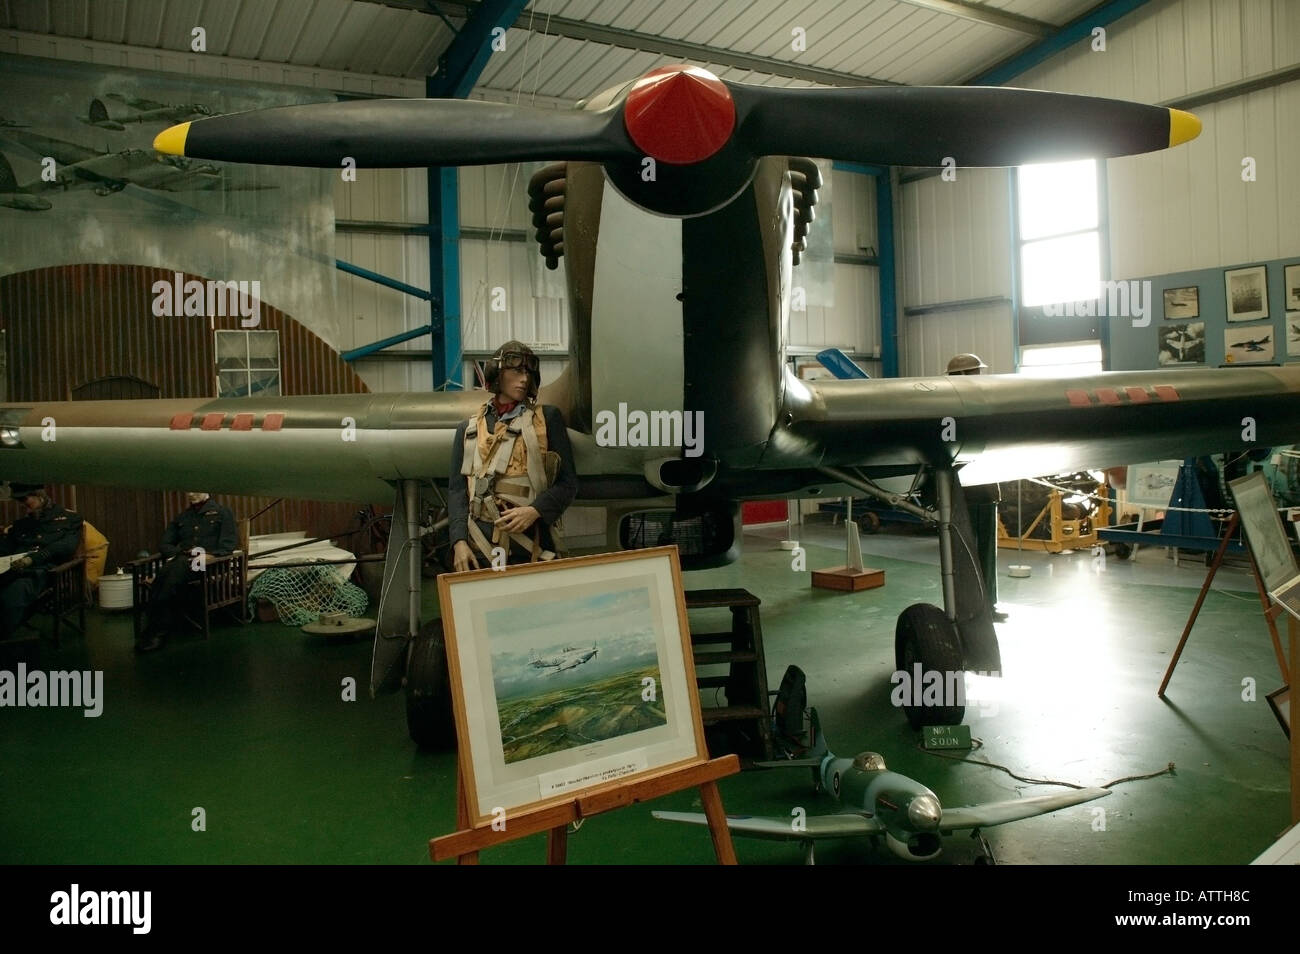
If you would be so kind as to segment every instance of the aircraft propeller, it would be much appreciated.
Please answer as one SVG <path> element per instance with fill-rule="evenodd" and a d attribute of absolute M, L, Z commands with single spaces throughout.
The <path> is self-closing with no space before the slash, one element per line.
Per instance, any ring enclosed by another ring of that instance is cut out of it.
<path fill-rule="evenodd" d="M 451 99 L 383 99 L 278 107 L 197 120 L 165 129 L 153 142 L 159 152 L 211 160 L 338 168 L 346 157 L 369 168 L 480 164 L 551 159 L 638 163 L 647 155 L 672 166 L 694 165 L 720 153 L 746 163 L 762 156 L 789 154 L 892 165 L 940 166 L 949 158 L 959 167 L 1002 166 L 1077 158 L 1122 156 L 1165 148 L 1194 138 L 1202 127 L 1195 115 L 1175 109 L 1062 93 L 991 87 L 774 88 L 725 82 L 700 67 L 673 65 L 654 70 L 585 109 L 565 110 Z"/>

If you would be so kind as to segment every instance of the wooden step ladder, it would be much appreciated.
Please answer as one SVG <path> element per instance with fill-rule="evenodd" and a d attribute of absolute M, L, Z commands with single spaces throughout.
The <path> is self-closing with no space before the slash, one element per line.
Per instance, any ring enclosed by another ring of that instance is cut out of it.
<path fill-rule="evenodd" d="M 774 759 L 766 670 L 759 611 L 760 599 L 743 589 L 707 589 L 684 592 L 687 610 L 728 607 L 732 620 L 730 632 L 690 633 L 697 673 L 701 666 L 728 664 L 729 672 L 725 675 L 696 676 L 699 689 L 724 688 L 727 706 L 707 707 L 702 700 L 702 719 L 706 727 L 731 722 L 753 722 L 752 737 L 759 743 L 761 758 L 768 760 Z M 730 647 L 725 649 L 714 649 L 719 643 Z"/>

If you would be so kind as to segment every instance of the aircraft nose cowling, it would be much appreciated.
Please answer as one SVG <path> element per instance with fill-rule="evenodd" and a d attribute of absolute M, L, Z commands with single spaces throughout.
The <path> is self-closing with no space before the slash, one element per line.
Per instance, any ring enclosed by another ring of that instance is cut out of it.
<path fill-rule="evenodd" d="M 913 798 L 908 805 L 907 812 L 908 819 L 913 828 L 918 831 L 929 832 L 937 830 L 942 816 L 942 811 L 937 799 L 930 795 L 924 794 Z"/>

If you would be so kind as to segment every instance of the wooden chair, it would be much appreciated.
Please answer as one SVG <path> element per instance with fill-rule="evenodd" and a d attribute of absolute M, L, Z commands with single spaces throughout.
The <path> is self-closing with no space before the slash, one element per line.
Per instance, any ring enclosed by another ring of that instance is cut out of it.
<path fill-rule="evenodd" d="M 59 649 L 61 628 L 66 625 L 85 635 L 85 613 L 88 597 L 85 573 L 85 557 L 80 555 L 64 563 L 51 568 L 47 573 L 45 587 L 34 602 L 28 616 L 28 624 L 35 613 L 45 613 L 52 618 L 52 636 L 55 647 Z"/>
<path fill-rule="evenodd" d="M 194 591 L 193 615 L 185 614 L 188 621 L 208 639 L 210 633 L 210 619 L 213 611 L 232 606 L 240 622 L 247 622 L 247 591 L 246 554 L 241 550 L 237 550 L 226 556 L 206 556 L 204 576 L 189 582 L 185 587 Z M 157 552 L 130 563 L 133 585 L 133 627 L 135 639 L 139 641 L 142 635 L 152 584 L 167 558 Z M 188 559 L 183 553 L 179 558 Z"/>

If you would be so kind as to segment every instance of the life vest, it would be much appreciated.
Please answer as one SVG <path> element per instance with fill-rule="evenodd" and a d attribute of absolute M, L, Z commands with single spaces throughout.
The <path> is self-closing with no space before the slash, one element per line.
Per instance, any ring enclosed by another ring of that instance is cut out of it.
<path fill-rule="evenodd" d="M 494 544 L 509 548 L 507 536 L 530 553 L 533 561 L 554 559 L 555 552 L 542 548 L 540 542 L 541 520 L 531 527 L 531 535 L 495 529 L 490 542 L 476 522 L 478 518 L 493 524 L 507 508 L 502 503 L 515 507 L 528 506 L 553 483 L 559 456 L 548 449 L 546 425 L 541 404 L 507 421 L 498 420 L 490 432 L 485 422 L 490 400 L 468 419 L 464 439 L 461 474 L 466 477 L 469 502 L 468 530 L 470 542 L 490 561 Z M 555 546 L 560 547 L 558 522 L 550 528 Z"/>

